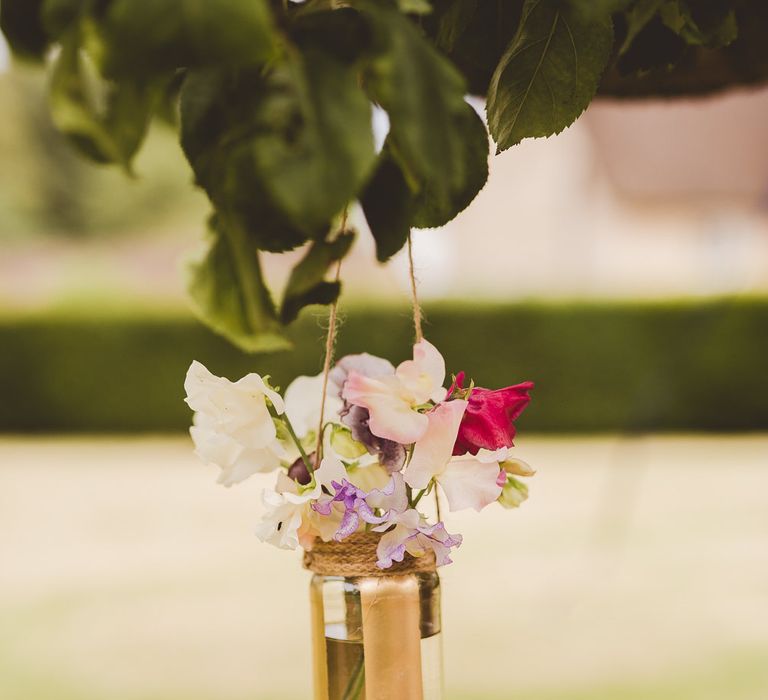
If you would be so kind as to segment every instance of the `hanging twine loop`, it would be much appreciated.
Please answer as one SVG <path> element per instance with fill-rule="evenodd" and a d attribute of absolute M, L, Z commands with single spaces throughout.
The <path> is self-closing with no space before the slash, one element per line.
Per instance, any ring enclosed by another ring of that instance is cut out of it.
<path fill-rule="evenodd" d="M 378 545 L 382 535 L 374 532 L 358 532 L 340 542 L 335 541 L 325 542 L 317 537 L 310 548 L 304 551 L 303 566 L 318 575 L 335 576 L 379 576 L 402 575 L 420 572 L 433 572 L 437 569 L 434 552 L 429 551 L 419 558 L 406 554 L 402 562 L 395 562 L 387 570 L 376 566 Z M 325 406 L 327 396 L 328 380 L 335 348 L 338 307 L 338 298 L 331 306 L 325 348 L 323 371 L 323 381 L 314 468 L 318 468 L 321 460 Z M 423 316 L 418 297 L 410 233 L 408 239 L 408 255 L 414 329 L 416 342 L 423 340 L 422 321 Z M 435 501 L 438 521 L 441 521 L 439 495 L 435 489 Z M 339 231 L 345 231 L 347 222 L 347 212 L 345 209 Z M 341 259 L 336 264 L 335 281 L 340 279 Z"/>
<path fill-rule="evenodd" d="M 376 566 L 377 556 L 377 547 L 382 534 L 371 532 L 358 532 L 341 542 L 332 541 L 326 542 L 316 539 L 311 549 L 304 552 L 303 566 L 317 575 L 354 577 L 356 576 L 379 577 L 395 575 L 404 575 L 421 572 L 433 572 L 437 569 L 434 552 L 428 552 L 419 558 L 406 554 L 402 562 L 394 562 L 390 568 L 382 569 Z"/>
<path fill-rule="evenodd" d="M 410 232 L 407 241 L 407 246 L 410 282 L 411 294 L 411 300 L 415 339 L 417 343 L 423 340 L 423 332 L 422 328 L 423 312 L 418 298 L 417 285 L 413 254 L 412 236 Z M 441 521 L 441 509 L 439 496 L 437 488 L 434 489 L 434 499 L 437 518 L 437 522 Z"/>

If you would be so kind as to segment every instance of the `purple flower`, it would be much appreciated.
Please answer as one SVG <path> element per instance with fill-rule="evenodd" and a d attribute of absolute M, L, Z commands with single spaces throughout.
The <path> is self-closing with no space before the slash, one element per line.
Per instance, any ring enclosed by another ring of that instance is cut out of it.
<path fill-rule="evenodd" d="M 374 489 L 369 494 L 345 479 L 340 482 L 334 481 L 331 485 L 335 492 L 333 496 L 328 495 L 322 497 L 312 504 L 313 510 L 322 515 L 330 516 L 335 503 L 341 503 L 345 509 L 340 526 L 333 538 L 338 541 L 342 541 L 357 531 L 362 521 L 377 526 L 388 522 L 396 514 L 406 509 L 408 504 L 404 483 L 401 474 L 395 474 L 385 489 Z M 374 509 L 380 510 L 383 515 L 376 515 Z"/>
<path fill-rule="evenodd" d="M 387 524 L 373 529 L 380 531 L 394 523 L 396 527 L 384 533 L 377 548 L 377 566 L 382 569 L 390 568 L 394 562 L 402 562 L 406 552 L 415 557 L 423 556 L 430 550 L 434 552 L 437 565 L 441 566 L 451 563 L 450 552 L 451 548 L 460 546 L 462 542 L 461 535 L 450 535 L 442 522 L 429 526 L 422 515 L 412 508 L 390 518 Z"/>

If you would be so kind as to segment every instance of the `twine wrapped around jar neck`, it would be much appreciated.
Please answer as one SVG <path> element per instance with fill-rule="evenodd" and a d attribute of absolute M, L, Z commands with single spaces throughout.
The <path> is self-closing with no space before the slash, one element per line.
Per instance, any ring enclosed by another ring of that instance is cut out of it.
<path fill-rule="evenodd" d="M 418 558 L 406 553 L 402 562 L 394 562 L 390 568 L 382 569 L 376 566 L 377 557 L 376 551 L 381 535 L 373 532 L 359 532 L 340 542 L 334 541 L 326 542 L 316 538 L 311 549 L 305 551 L 303 561 L 304 568 L 323 576 L 363 577 L 401 575 L 422 572 L 433 572 L 437 569 L 434 552 L 428 552 Z"/>

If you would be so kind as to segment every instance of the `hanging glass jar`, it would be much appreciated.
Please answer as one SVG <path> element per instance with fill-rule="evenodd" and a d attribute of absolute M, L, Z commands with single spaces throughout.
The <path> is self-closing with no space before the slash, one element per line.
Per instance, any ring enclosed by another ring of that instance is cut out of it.
<path fill-rule="evenodd" d="M 404 561 L 384 571 L 376 567 L 376 548 L 380 535 L 373 533 L 359 533 L 342 542 L 318 542 L 305 555 L 305 567 L 314 572 L 310 588 L 312 624 L 314 700 L 442 700 L 442 659 L 440 605 L 440 585 L 433 553 L 415 559 L 406 553 Z"/>

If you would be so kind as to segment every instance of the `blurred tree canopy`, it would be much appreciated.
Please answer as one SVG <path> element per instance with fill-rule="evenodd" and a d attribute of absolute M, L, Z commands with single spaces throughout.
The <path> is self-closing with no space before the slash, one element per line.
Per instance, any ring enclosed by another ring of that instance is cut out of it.
<path fill-rule="evenodd" d="M 758 82 L 768 76 L 768 7 L 753 0 L 325 0 L 0 0 L 0 26 L 17 56 L 49 63 L 49 106 L 54 124 L 84 155 L 98 162 L 119 164 L 127 173 L 154 117 L 177 124 L 181 145 L 196 179 L 211 201 L 208 253 L 191 268 L 189 290 L 201 318 L 245 350 L 262 351 L 286 346 L 281 327 L 308 304 L 333 302 L 340 284 L 325 279 L 329 267 L 349 250 L 352 233 L 338 230 L 347 206 L 359 201 L 383 262 L 405 245 L 411 227 L 438 227 L 448 222 L 470 203 L 486 182 L 489 140 L 484 122 L 464 99 L 469 92 L 487 97 L 487 127 L 500 152 L 527 138 L 557 134 L 577 119 L 597 93 L 630 96 L 705 92 L 736 83 Z M 307 252 L 290 277 L 280 304 L 275 304 L 261 273 L 259 251 L 281 252 L 309 243 Z M 374 106 L 387 112 L 390 130 L 380 152 L 375 148 L 371 122 Z"/>

